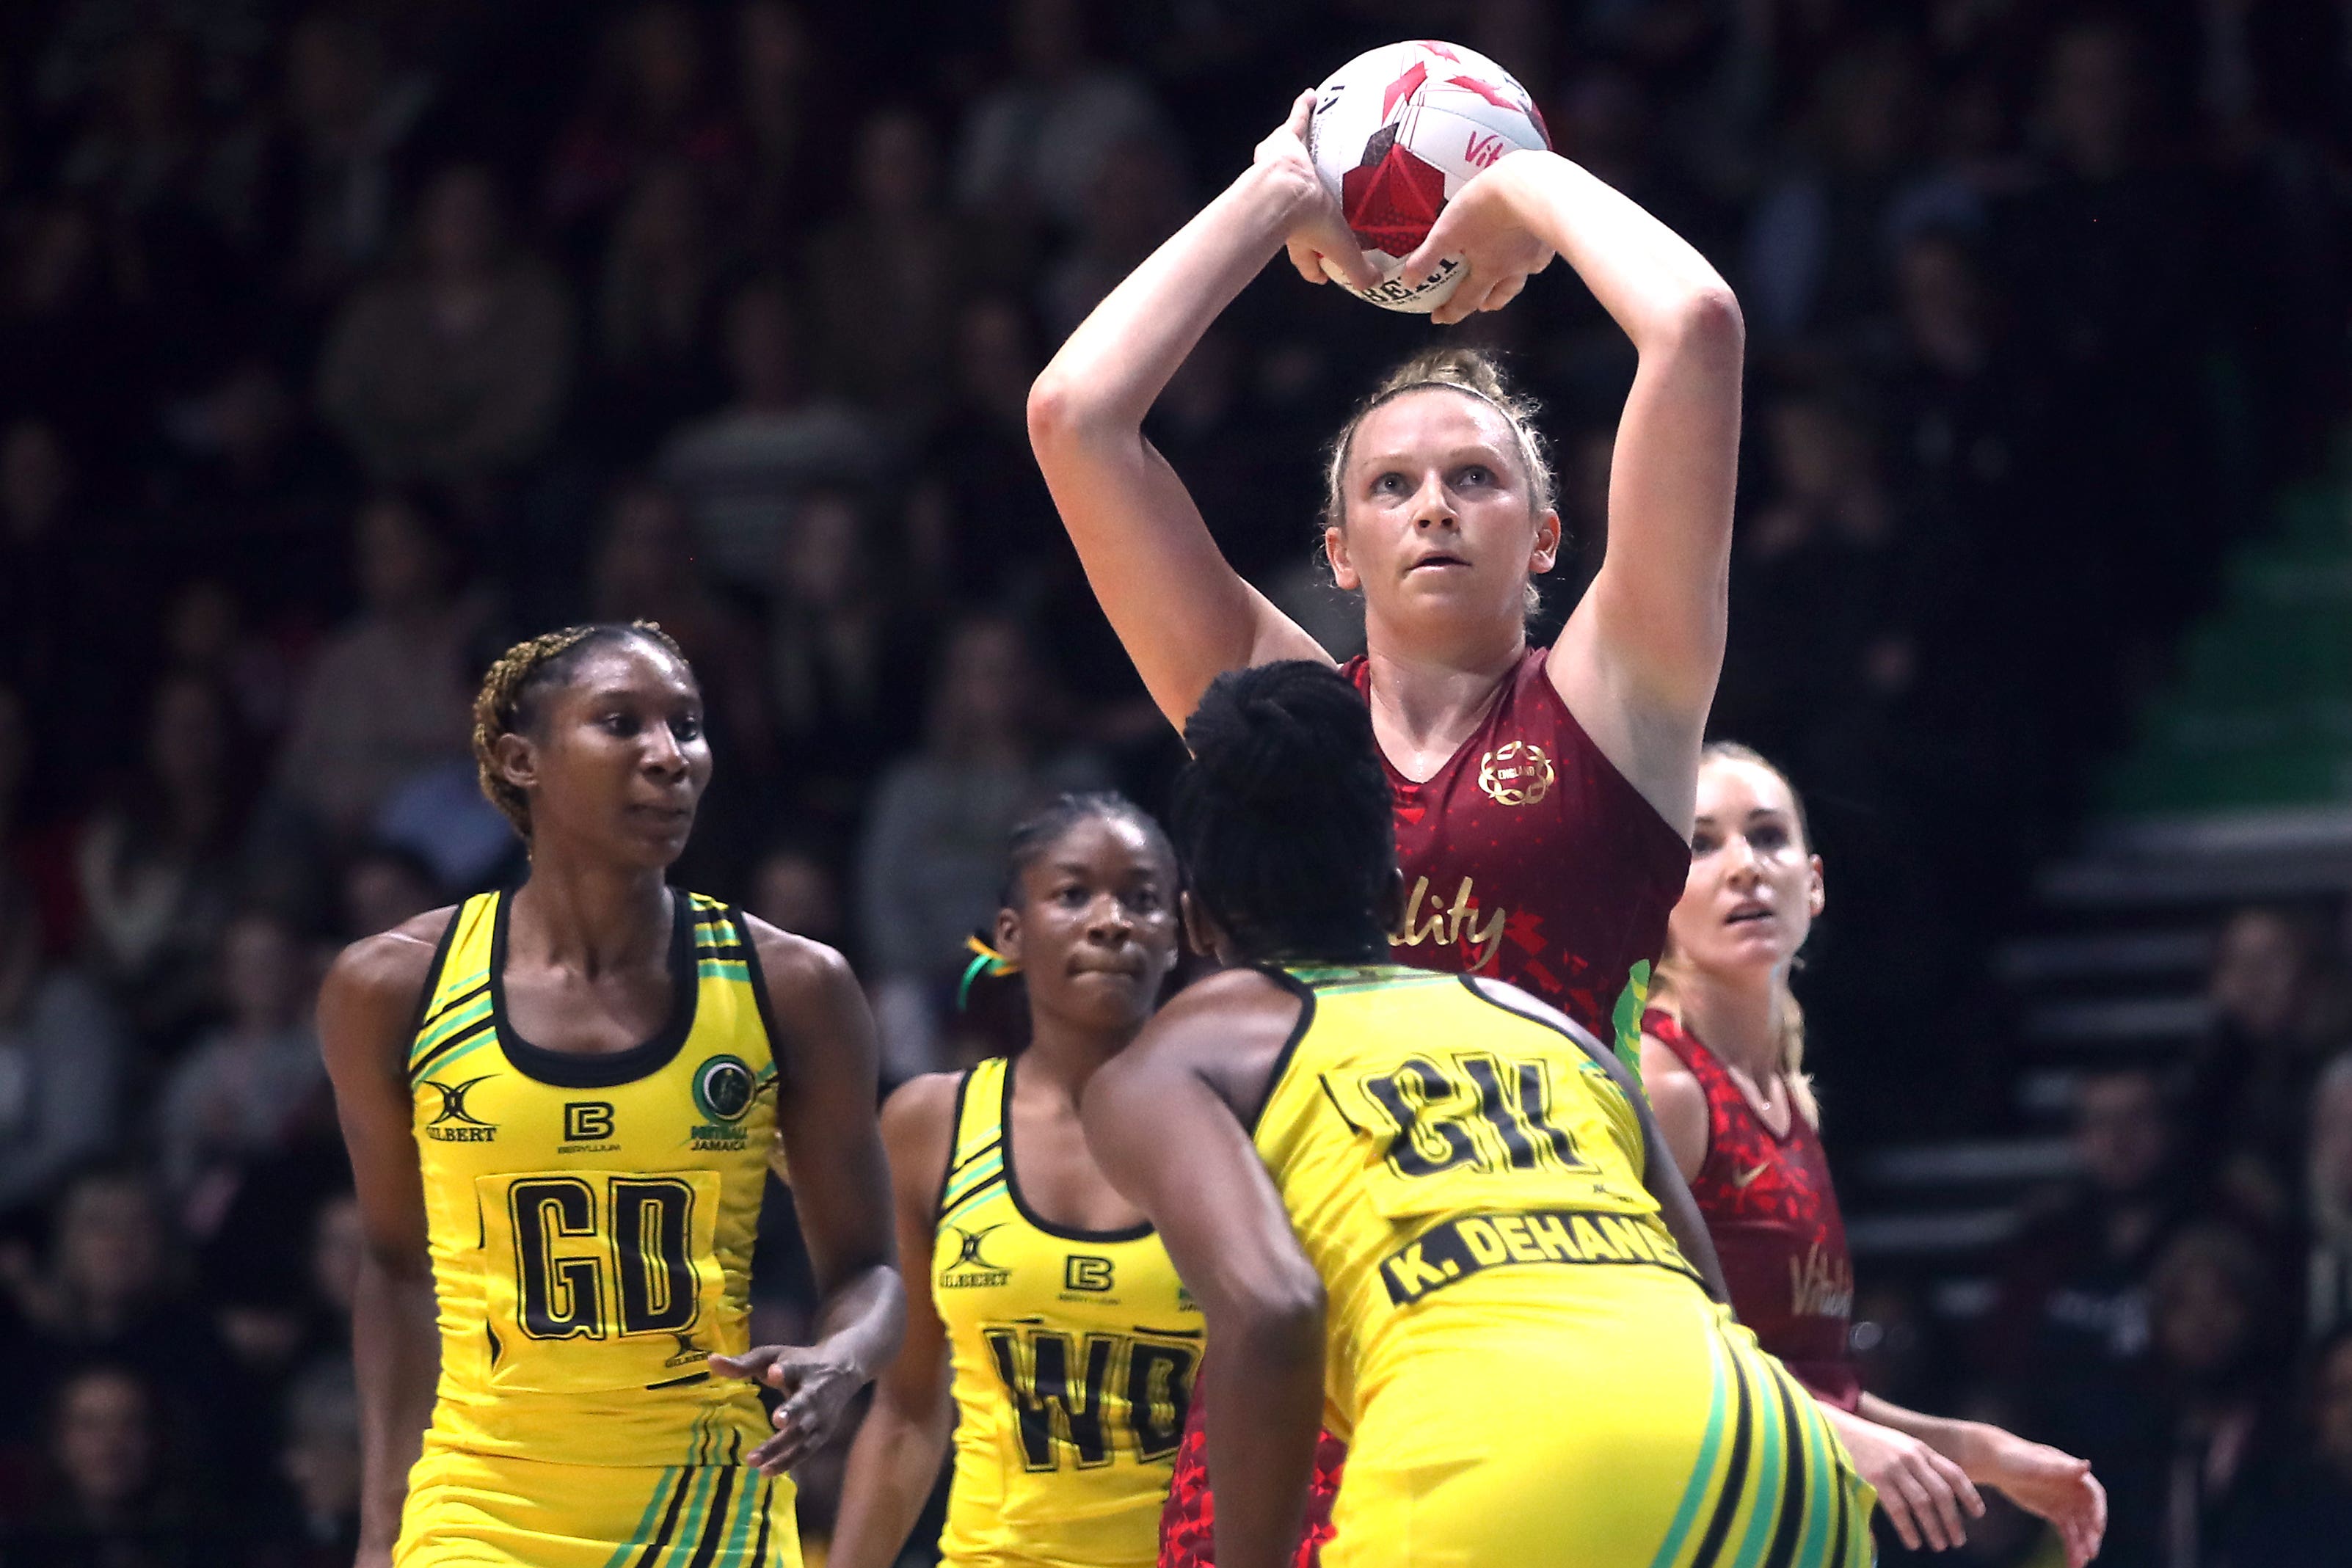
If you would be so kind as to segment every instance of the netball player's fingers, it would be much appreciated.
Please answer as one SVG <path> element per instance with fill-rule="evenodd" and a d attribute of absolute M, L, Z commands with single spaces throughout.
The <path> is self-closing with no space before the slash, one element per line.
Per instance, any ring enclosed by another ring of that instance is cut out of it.
<path fill-rule="evenodd" d="M 2079 1494 L 2073 1506 L 2067 1508 L 2058 1521 L 2070 1568 L 2082 1568 L 2098 1554 L 2103 1541 L 2106 1519 L 2106 1500 L 2103 1486 L 2086 1469 L 2080 1479 Z"/>
<path fill-rule="evenodd" d="M 763 1345 L 751 1348 L 739 1357 L 713 1353 L 709 1358 L 709 1367 L 719 1375 L 745 1378 L 757 1382 L 772 1382 L 774 1364 L 792 1347 L 781 1345 Z"/>
<path fill-rule="evenodd" d="M 796 1432 L 779 1431 L 753 1449 L 746 1458 L 746 1463 L 772 1477 L 788 1470 L 798 1461 L 806 1445 L 803 1437 Z M 782 1421 L 781 1410 L 774 1419 Z"/>
<path fill-rule="evenodd" d="M 1462 277 L 1451 295 L 1431 314 L 1433 324 L 1448 326 L 1457 324 L 1485 307 L 1485 299 L 1494 285 L 1475 265 L 1465 260 Z"/>
<path fill-rule="evenodd" d="M 1480 306 L 1480 309 L 1486 311 L 1499 310 L 1517 298 L 1524 288 L 1528 275 L 1520 274 L 1506 278 L 1493 289 Z"/>
<path fill-rule="evenodd" d="M 1948 1488 L 1922 1458 L 1928 1452 L 1923 1444 L 1906 1448 L 1895 1464 L 1881 1491 L 1883 1499 L 1891 1495 L 1900 1501 L 1915 1536 L 1906 1543 L 1912 1550 L 1947 1551 L 1962 1538 L 1958 1512 Z"/>
<path fill-rule="evenodd" d="M 1889 1476 L 1876 1485 L 1878 1506 L 1906 1550 L 1915 1552 L 1922 1549 L 1922 1537 L 1911 1516 L 1911 1506 L 1905 1495 L 1897 1477 Z"/>
<path fill-rule="evenodd" d="M 1954 1487 L 1937 1466 L 1949 1463 L 1923 1446 L 1908 1466 L 1909 1497 L 1925 1536 L 1934 1550 L 1946 1551 L 1964 1543 L 1966 1535 L 1961 1505 Z"/>
<path fill-rule="evenodd" d="M 1286 241 L 1286 250 L 1294 267 L 1306 281 L 1319 286 L 1329 282 L 1329 277 L 1323 268 L 1319 253 L 1301 236 L 1294 235 Z"/>
<path fill-rule="evenodd" d="M 1930 1449 L 1925 1457 L 1948 1487 L 1969 1517 L 1981 1518 L 1986 1511 L 1986 1505 L 1975 1483 L 1957 1463 L 1940 1453 Z"/>

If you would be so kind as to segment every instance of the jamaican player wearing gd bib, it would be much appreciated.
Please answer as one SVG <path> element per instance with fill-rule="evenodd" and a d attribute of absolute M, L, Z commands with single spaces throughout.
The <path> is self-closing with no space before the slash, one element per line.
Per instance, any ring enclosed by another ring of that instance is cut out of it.
<path fill-rule="evenodd" d="M 830 1568 L 888 1568 L 931 1490 L 953 1428 L 954 1469 L 940 1552 L 950 1568 L 1139 1568 L 1156 1562 L 1160 1515 L 1201 1347 L 1202 1320 L 1150 1226 L 1106 1180 L 1082 1139 L 1076 1103 L 1088 1078 L 1130 1042 L 1149 1018 L 1177 955 L 1174 852 L 1152 819 L 1116 794 L 1066 797 L 1013 830 L 991 960 L 1020 970 L 1032 1040 L 1017 1057 L 910 1081 L 884 1109 L 903 1256 L 931 1260 L 928 1288 L 910 1292 L 908 1332 L 851 1452 Z"/>
<path fill-rule="evenodd" d="M 840 1424 L 852 1396 L 895 1346 L 903 1308 L 887 1223 L 887 1175 L 874 1113 L 874 1037 L 858 988 L 836 955 L 663 882 L 686 841 L 711 764 L 693 674 L 667 637 L 646 623 L 570 628 L 516 646 L 491 668 L 477 702 L 475 743 L 485 790 L 527 840 L 532 870 L 519 891 L 477 896 L 352 946 L 329 974 L 320 1021 L 367 1234 L 353 1331 L 362 1414 L 362 1567 L 790 1568 L 800 1562 L 786 1467 Z M 824 1300 L 814 1346 L 747 1348 L 748 1267 L 766 1165 L 778 1145 L 790 1150 L 797 1206 Z M 751 1377 L 784 1393 L 771 1433 Z"/>
<path fill-rule="evenodd" d="M 1181 994 L 1090 1083 L 1082 1110 L 1088 1140 L 1115 1183 L 1152 1218 L 1206 1312 L 1214 1349 L 1203 1370 L 1217 1557 L 1223 1568 L 1273 1568 L 1287 1559 L 1303 1515 L 1318 1416 L 1351 1447 L 1322 1560 L 1332 1567 L 1859 1568 L 1870 1559 L 1870 1498 L 1812 1399 L 1731 1320 L 1707 1235 L 1625 1067 L 1592 1036 L 1515 988 L 1389 966 L 1384 936 L 1398 892 L 1388 792 L 1363 705 L 1328 667 L 1294 661 L 1218 676 L 1185 729 L 1192 760 L 1178 782 L 1172 827 L 1185 866 L 1190 933 L 1233 968 Z"/>

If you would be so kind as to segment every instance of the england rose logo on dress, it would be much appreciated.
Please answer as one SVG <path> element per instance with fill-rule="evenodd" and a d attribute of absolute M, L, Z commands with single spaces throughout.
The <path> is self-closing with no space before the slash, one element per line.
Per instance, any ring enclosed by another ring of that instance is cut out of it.
<path fill-rule="evenodd" d="M 1517 807 L 1537 804 L 1548 794 L 1556 779 L 1554 764 L 1541 747 L 1531 742 L 1512 740 L 1482 756 L 1478 779 L 1480 788 L 1501 806 Z"/>

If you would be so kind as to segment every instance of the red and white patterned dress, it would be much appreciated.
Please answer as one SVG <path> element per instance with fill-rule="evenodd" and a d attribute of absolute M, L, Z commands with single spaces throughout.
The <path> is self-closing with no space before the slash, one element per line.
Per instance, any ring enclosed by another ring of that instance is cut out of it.
<path fill-rule="evenodd" d="M 1643 1018 L 1643 1029 L 1681 1060 L 1703 1089 L 1709 1114 L 1706 1155 L 1690 1186 L 1708 1228 L 1739 1320 L 1816 1396 L 1852 1411 L 1861 1393 L 1849 1340 L 1853 1280 L 1842 1215 L 1817 1130 L 1792 1106 L 1788 1132 L 1776 1134 L 1763 1121 L 1718 1058 L 1674 1018 L 1654 1009 Z"/>

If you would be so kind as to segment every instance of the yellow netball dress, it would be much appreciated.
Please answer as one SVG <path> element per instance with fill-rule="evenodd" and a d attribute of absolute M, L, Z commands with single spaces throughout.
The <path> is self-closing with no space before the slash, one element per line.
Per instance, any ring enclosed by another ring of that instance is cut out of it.
<path fill-rule="evenodd" d="M 1327 1426 L 1351 1444 L 1326 1568 L 1370 1563 L 1454 1568 L 1570 1563 L 1588 1568 L 1844 1568 L 1868 1562 L 1871 1497 L 1811 1398 L 1705 1293 L 1642 1184 L 1645 1156 L 1639 1120 L 1614 1081 L 1568 1035 L 1488 1000 L 1466 980 L 1385 967 L 1277 975 L 1303 997 L 1301 1021 L 1276 1071 L 1253 1134 L 1328 1293 Z"/>
<path fill-rule="evenodd" d="M 511 895 L 480 894 L 461 904 L 436 955 L 408 1061 L 442 1344 L 436 1405 L 410 1486 L 394 1560 L 403 1568 L 518 1564 L 554 1568 L 791 1568 L 799 1562 L 791 1483 L 740 1464 L 769 1429 L 752 1385 L 709 1374 L 707 1356 L 746 1350 L 750 1261 L 774 1121 L 777 1076 L 762 981 L 741 916 L 710 899 L 674 892 L 672 1015 L 656 1037 L 616 1055 L 559 1054 L 522 1040 L 509 1019 L 502 991 Z"/>
<path fill-rule="evenodd" d="M 1150 1226 L 1097 1233 L 1055 1227 L 1039 1218 L 1023 1199 L 1010 1133 L 1013 1062 L 993 1058 L 971 1070 L 959 1088 L 953 1144 L 939 1204 L 930 1280 L 937 1311 L 950 1335 L 958 1417 L 952 1484 L 940 1552 L 950 1568 L 1114 1568 L 1156 1563 L 1159 1522 L 1202 1341 L 1202 1320 Z"/>

